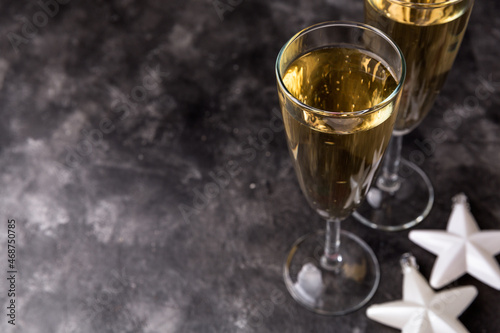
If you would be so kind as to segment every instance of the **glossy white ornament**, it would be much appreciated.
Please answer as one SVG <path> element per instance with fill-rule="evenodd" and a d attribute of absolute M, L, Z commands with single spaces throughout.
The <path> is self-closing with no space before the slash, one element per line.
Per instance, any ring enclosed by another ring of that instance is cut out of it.
<path fill-rule="evenodd" d="M 477 289 L 473 286 L 467 286 L 449 289 L 436 293 L 429 286 L 423 276 L 419 273 L 415 262 L 415 258 L 405 253 L 401 261 L 404 276 L 403 279 L 403 299 L 401 300 L 370 306 L 366 312 L 367 316 L 371 319 L 394 328 L 401 329 L 403 333 L 464 333 L 468 331 L 457 318 L 469 305 L 473 301 L 477 294 Z"/>
<path fill-rule="evenodd" d="M 500 267 L 494 256 L 500 252 L 500 231 L 495 230 L 487 231 L 480 231 L 478 226 L 470 211 L 466 197 L 462 192 L 453 198 L 454 205 L 448 223 L 446 231 L 434 230 L 425 230 L 411 231 L 408 238 L 428 251 L 438 256 L 433 267 L 430 279 L 430 285 L 435 288 L 440 288 L 467 273 L 495 289 L 500 290 Z"/>

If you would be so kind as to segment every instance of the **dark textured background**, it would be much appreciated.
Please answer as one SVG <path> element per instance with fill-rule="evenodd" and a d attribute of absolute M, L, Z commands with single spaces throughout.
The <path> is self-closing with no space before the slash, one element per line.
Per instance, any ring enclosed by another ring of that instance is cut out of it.
<path fill-rule="evenodd" d="M 288 296 L 280 275 L 285 252 L 297 237 L 324 226 L 301 195 L 287 151 L 280 120 L 275 115 L 278 106 L 273 65 L 280 46 L 297 31 L 319 21 L 342 19 L 362 20 L 362 0 L 293 1 L 227 0 L 231 10 L 219 14 L 212 1 L 72 1 L 51 8 L 53 15 L 45 20 L 41 6 L 34 1 L 3 1 L 0 6 L 0 217 L 17 220 L 17 326 L 7 325 L 6 310 L 0 311 L 0 331 L 30 333 L 147 332 L 397 332 L 367 319 L 363 309 L 342 317 L 321 317 L 303 309 Z M 413 156 L 434 182 L 437 198 L 431 214 L 417 229 L 445 228 L 451 207 L 451 197 L 462 190 L 469 198 L 473 213 L 482 229 L 500 229 L 500 8 L 496 0 L 477 1 L 457 61 L 433 110 L 420 127 L 405 139 L 404 156 Z M 381 261 L 382 277 L 380 287 L 370 305 L 401 298 L 400 254 L 410 250 L 417 256 L 422 274 L 428 279 L 435 257 L 409 242 L 407 232 L 389 233 L 373 231 L 354 221 L 344 227 L 365 238 Z M 453 284 L 478 286 L 479 296 L 460 319 L 471 332 L 499 332 L 500 293 L 466 275 Z M 7 227 L 2 222 L 0 229 L 0 305 L 6 307 Z M 446 134 L 444 140 L 432 139 L 437 132 Z M 426 150 L 417 146 L 426 139 Z M 207 191 L 209 198 L 198 195 Z"/>

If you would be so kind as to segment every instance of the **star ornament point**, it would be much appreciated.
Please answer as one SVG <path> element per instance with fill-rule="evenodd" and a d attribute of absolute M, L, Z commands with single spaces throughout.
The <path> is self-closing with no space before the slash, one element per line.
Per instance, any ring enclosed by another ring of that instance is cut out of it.
<path fill-rule="evenodd" d="M 487 231 L 481 231 L 469 209 L 464 195 L 460 194 L 454 198 L 455 204 L 449 219 L 446 231 L 432 230 L 414 230 L 409 233 L 410 240 L 437 256 L 430 278 L 430 285 L 435 288 L 440 288 L 467 273 L 486 284 L 500 291 L 500 266 L 495 258 L 500 251 L 500 231 L 493 230 Z"/>
<path fill-rule="evenodd" d="M 444 290 L 436 293 L 432 290 L 423 277 L 414 267 L 407 267 L 404 272 L 403 293 L 403 299 L 377 305 L 373 305 L 368 308 L 366 312 L 367 316 L 371 319 L 394 328 L 400 329 L 405 333 L 464 333 L 469 332 L 458 319 L 457 319 L 470 304 L 477 295 L 477 289 L 473 286 L 467 286 Z"/>

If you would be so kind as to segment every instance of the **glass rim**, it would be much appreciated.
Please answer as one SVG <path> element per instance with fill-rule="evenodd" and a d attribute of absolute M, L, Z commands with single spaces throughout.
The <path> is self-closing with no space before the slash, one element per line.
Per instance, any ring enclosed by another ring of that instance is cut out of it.
<path fill-rule="evenodd" d="M 434 3 L 422 3 L 414 2 L 411 0 L 387 0 L 388 2 L 405 7 L 420 9 L 424 9 L 437 8 L 445 7 L 461 3 L 466 1 L 468 0 L 445 0 L 440 2 Z M 371 0 L 367 0 L 371 2 L 373 1 Z"/>
<path fill-rule="evenodd" d="M 323 116 L 345 118 L 352 118 L 373 113 L 387 106 L 398 94 L 402 89 L 406 74 L 406 64 L 404 56 L 398 45 L 386 34 L 380 30 L 367 24 L 353 21 L 325 21 L 327 22 L 318 23 L 303 29 L 290 38 L 283 46 L 278 54 L 275 65 L 275 72 L 279 86 L 286 95 L 290 99 L 300 107 L 309 111 Z M 282 79 L 282 74 L 279 67 L 284 52 L 296 39 L 312 31 L 326 27 L 334 27 L 332 26 L 350 27 L 359 28 L 372 31 L 383 38 L 397 51 L 400 56 L 401 62 L 401 76 L 397 86 L 387 98 L 370 108 L 355 111 L 343 112 L 322 110 L 306 104 L 297 99 L 286 87 Z"/>

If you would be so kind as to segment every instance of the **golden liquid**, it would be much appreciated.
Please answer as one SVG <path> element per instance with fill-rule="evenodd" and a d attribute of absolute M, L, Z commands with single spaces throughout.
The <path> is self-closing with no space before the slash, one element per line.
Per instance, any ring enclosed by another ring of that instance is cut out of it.
<path fill-rule="evenodd" d="M 430 110 L 452 66 L 462 41 L 472 7 L 472 0 L 463 0 L 453 5 L 439 6 L 444 0 L 399 1 L 404 3 L 435 4 L 432 8 L 413 5 L 411 8 L 388 0 L 365 0 L 365 22 L 380 29 L 390 35 L 402 50 L 407 64 L 407 73 L 398 116 L 395 127 L 396 134 L 404 134 L 412 130 L 420 123 Z"/>
<path fill-rule="evenodd" d="M 352 111 L 360 111 L 374 106 L 380 103 L 393 93 L 398 84 L 386 65 L 372 55 L 353 48 L 328 48 L 313 51 L 304 55 L 292 62 L 283 75 L 283 83 L 291 94 L 305 104 L 323 110 L 345 113 L 345 117 L 326 117 L 308 111 L 280 95 L 287 140 L 301 188 L 310 203 L 323 217 L 346 218 L 365 196 L 391 135 L 396 114 L 395 109 L 395 100 L 379 110 L 360 116 L 353 117 Z"/>

